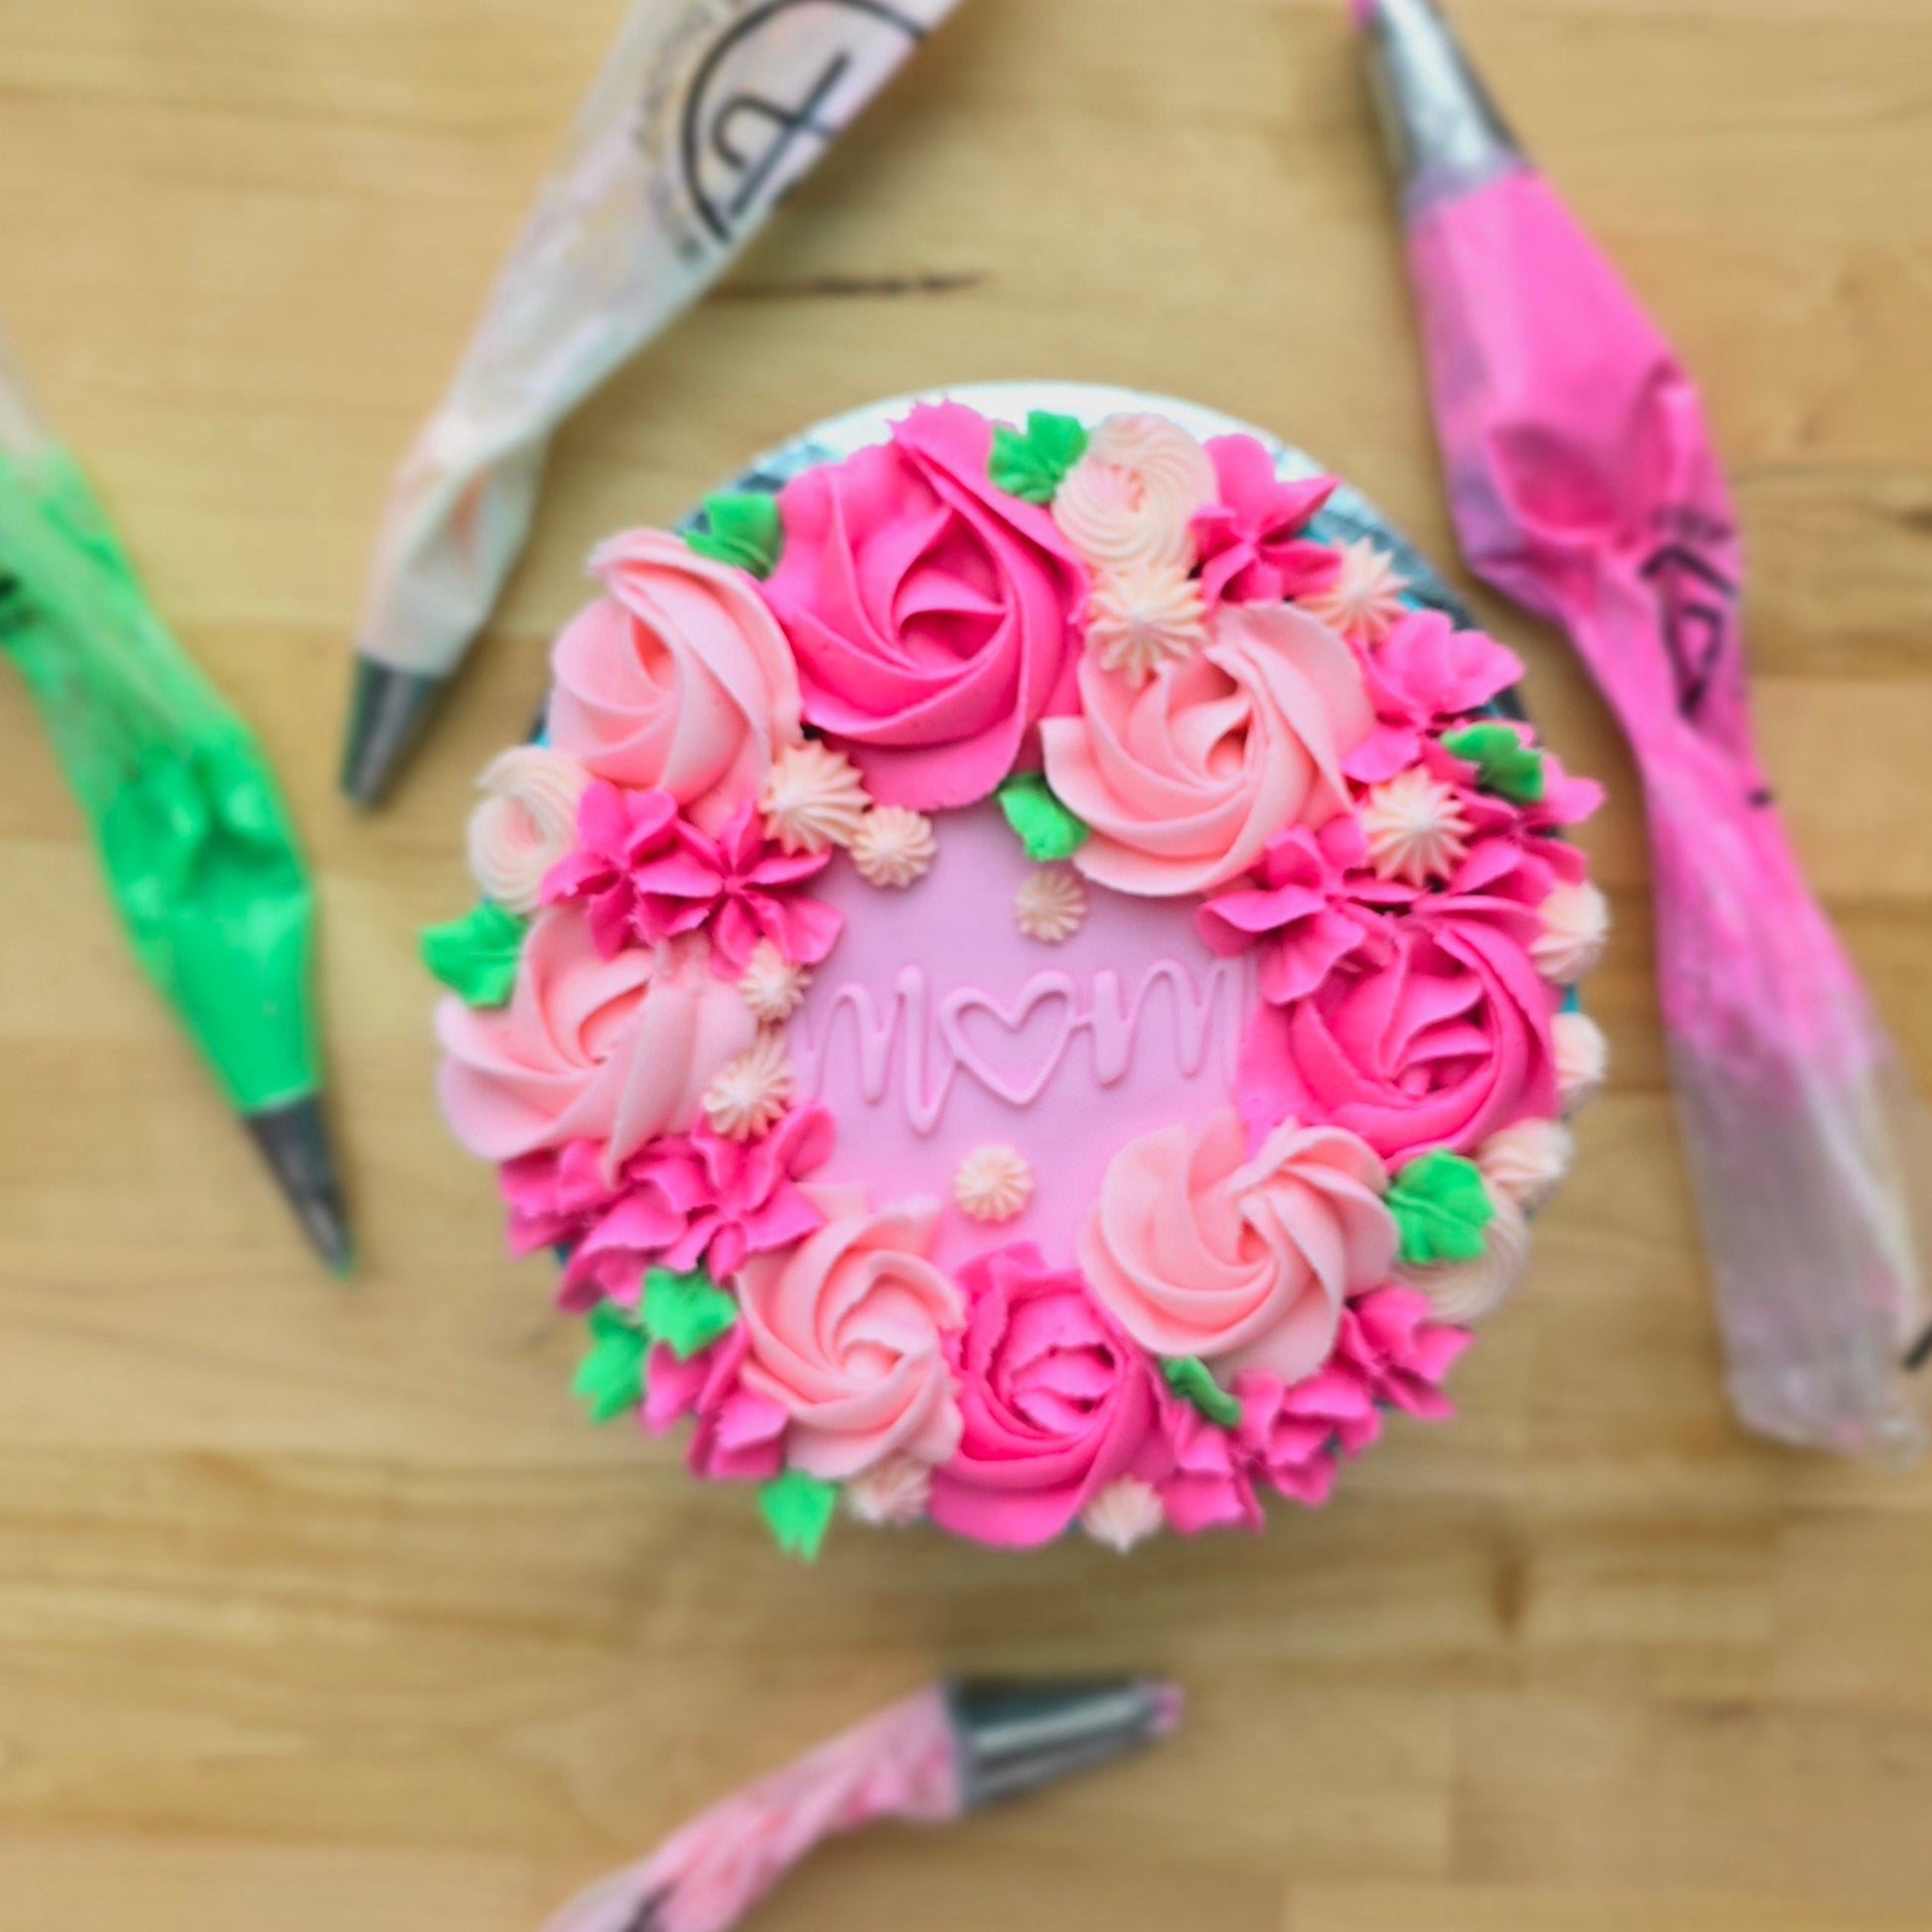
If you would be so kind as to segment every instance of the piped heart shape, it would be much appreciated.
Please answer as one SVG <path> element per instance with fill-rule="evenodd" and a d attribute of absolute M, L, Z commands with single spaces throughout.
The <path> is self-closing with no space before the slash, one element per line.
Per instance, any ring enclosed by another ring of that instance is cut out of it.
<path fill-rule="evenodd" d="M 953 989 L 940 1001 L 937 1018 L 941 1038 L 954 1066 L 1015 1107 L 1031 1107 L 1056 1073 L 1076 1025 L 1075 982 L 1063 972 L 1043 972 L 1031 979 L 1010 1004 L 972 986 Z"/>

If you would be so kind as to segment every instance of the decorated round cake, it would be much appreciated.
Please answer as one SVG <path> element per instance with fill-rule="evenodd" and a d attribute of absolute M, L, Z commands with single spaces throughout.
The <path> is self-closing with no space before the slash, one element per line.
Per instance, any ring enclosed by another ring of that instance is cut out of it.
<path fill-rule="evenodd" d="M 1189 405 L 1075 385 L 1014 385 L 892 404 L 821 426 L 760 463 L 678 531 L 626 531 L 591 559 L 602 593 L 558 636 L 543 733 L 487 766 L 468 843 L 482 903 L 424 940 L 439 979 L 442 1106 L 463 1145 L 497 1166 L 512 1247 L 561 1257 L 561 1305 L 588 1326 L 577 1387 L 594 1417 L 685 1432 L 693 1472 L 751 1482 L 781 1546 L 811 1555 L 837 1513 L 1024 1548 L 1075 1531 L 1123 1550 L 1157 1531 L 1260 1525 L 1269 1495 L 1317 1505 L 1394 1410 L 1439 1419 L 1449 1365 L 1524 1272 L 1531 1221 L 1570 1161 L 1569 1115 L 1601 1079 L 1604 1043 L 1573 992 L 1603 946 L 1606 907 L 1565 832 L 1598 802 L 1536 739 L 1512 697 L 1521 669 L 1361 497 L 1274 439 Z"/>

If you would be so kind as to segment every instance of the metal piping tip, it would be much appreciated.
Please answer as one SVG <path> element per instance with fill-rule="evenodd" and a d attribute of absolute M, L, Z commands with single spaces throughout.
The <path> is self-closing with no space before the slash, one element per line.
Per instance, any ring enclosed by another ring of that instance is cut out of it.
<path fill-rule="evenodd" d="M 318 1254 L 335 1274 L 347 1275 L 353 1263 L 352 1242 L 318 1098 L 309 1095 L 281 1106 L 241 1116 Z"/>
<path fill-rule="evenodd" d="M 371 806 L 380 802 L 416 740 L 445 680 L 403 670 L 361 655 L 357 658 L 352 698 L 340 781 L 341 790 L 358 805 Z"/>
<path fill-rule="evenodd" d="M 946 1695 L 958 1751 L 962 1809 L 969 1811 L 1057 1782 L 1062 1778 L 1110 1762 L 1168 1734 L 1179 1721 L 1180 1697 L 1175 1687 L 1153 1679 L 1027 1681 L 954 1680 L 947 1685 Z"/>
<path fill-rule="evenodd" d="M 1356 22 L 1368 39 L 1370 83 L 1392 169 L 1409 214 L 1445 197 L 1466 193 L 1525 165 L 1524 154 L 1433 0 L 1352 0 Z"/>

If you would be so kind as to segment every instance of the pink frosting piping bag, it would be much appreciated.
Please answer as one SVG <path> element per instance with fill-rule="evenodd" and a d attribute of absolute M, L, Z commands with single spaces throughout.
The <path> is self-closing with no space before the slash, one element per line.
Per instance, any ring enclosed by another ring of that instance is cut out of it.
<path fill-rule="evenodd" d="M 927 1687 L 713 1807 L 686 1825 L 647 1859 L 591 1886 L 550 1921 L 543 1932 L 722 1932 L 739 1922 L 809 1851 L 833 1836 L 888 1818 L 935 1825 L 1110 1761 L 1170 1733 L 1180 1717 L 1180 1695 L 1173 1686 L 1149 1680 L 1013 1683 L 958 1681 Z"/>
<path fill-rule="evenodd" d="M 1835 1451 L 1902 1458 L 1923 1449 L 1924 1426 L 1905 1373 L 1922 1355 L 1924 1239 L 1909 1198 L 1931 1173 L 1923 1114 L 1846 954 L 1803 880 L 1753 752 L 1738 608 L 1742 574 L 1735 518 L 1696 388 L 1624 284 L 1517 146 L 1429 0 L 1352 0 L 1396 173 L 1452 513 L 1468 563 L 1500 590 L 1565 627 L 1627 734 L 1644 785 L 1653 855 L 1660 985 L 1683 1130 L 1715 1274 L 1732 1404 L 1747 1427 L 1781 1441 Z"/>

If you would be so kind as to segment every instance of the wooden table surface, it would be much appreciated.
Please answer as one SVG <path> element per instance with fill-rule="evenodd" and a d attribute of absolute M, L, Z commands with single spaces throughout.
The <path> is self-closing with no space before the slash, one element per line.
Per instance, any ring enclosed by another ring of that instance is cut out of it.
<path fill-rule="evenodd" d="M 1340 0 L 968 0 L 705 307 L 614 382 L 561 437 L 533 545 L 497 623 L 392 809 L 357 818 L 332 789 L 350 626 L 391 467 L 446 379 L 491 273 L 623 9 L 614 0 L 0 0 L 0 307 L 51 415 L 89 463 L 164 610 L 273 750 L 321 872 L 330 1062 L 365 1266 L 347 1289 L 321 1278 L 112 927 L 69 801 L 17 687 L 0 691 L 0 1926 L 7 1932 L 526 1932 L 579 1880 L 637 1852 L 692 1809 L 941 1669 L 1167 1668 L 1194 1694 L 1192 1722 L 1159 1756 L 949 1835 L 878 1835 L 825 1856 L 771 1905 L 763 1926 L 1367 1932 L 1906 1928 L 1932 1919 L 1932 1479 L 1811 1461 L 1746 1441 L 1729 1421 L 1660 1056 L 1639 816 L 1626 762 L 1580 671 L 1554 639 L 1484 605 L 1531 661 L 1530 697 L 1550 740 L 1618 794 L 1589 840 L 1620 933 L 1592 995 L 1618 1059 L 1525 1292 L 1459 1371 L 1457 1424 L 1396 1430 L 1321 1515 L 1281 1511 L 1269 1537 L 1005 1559 L 938 1540 L 845 1534 L 813 1571 L 777 1562 L 743 1491 L 690 1483 L 668 1448 L 587 1428 L 566 1392 L 576 1341 L 547 1311 L 548 1267 L 503 1260 L 490 1179 L 435 1118 L 417 926 L 466 902 L 458 836 L 474 771 L 522 728 L 597 534 L 674 515 L 743 457 L 833 409 L 944 380 L 1055 372 L 1190 395 L 1278 427 L 1344 468 L 1441 555 L 1449 548 L 1403 286 Z M 1526 135 L 1704 376 L 1751 540 L 1756 694 L 1769 762 L 1805 857 L 1923 1083 L 1932 1081 L 1932 10 L 1919 0 L 1464 0 L 1464 28 Z"/>

